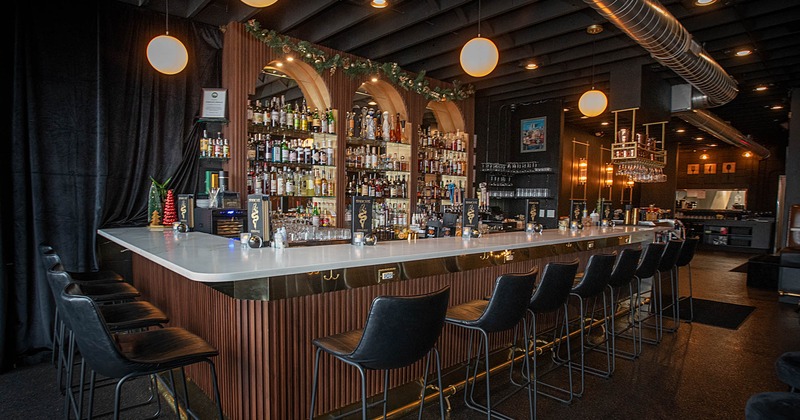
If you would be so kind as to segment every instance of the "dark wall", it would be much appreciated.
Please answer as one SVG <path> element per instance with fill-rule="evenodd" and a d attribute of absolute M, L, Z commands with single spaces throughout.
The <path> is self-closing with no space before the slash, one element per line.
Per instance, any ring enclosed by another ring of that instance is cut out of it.
<path fill-rule="evenodd" d="M 478 136 L 476 152 L 477 182 L 485 181 L 485 174 L 480 173 L 481 163 L 488 162 L 537 162 L 539 167 L 553 167 L 554 174 L 518 175 L 514 177 L 515 187 L 526 188 L 549 188 L 553 197 L 558 197 L 560 188 L 559 180 L 562 169 L 562 156 L 563 104 L 559 99 L 537 103 L 505 103 L 491 102 L 482 97 L 476 100 L 476 132 Z M 546 117 L 546 151 L 522 153 L 521 148 L 521 123 L 524 119 Z M 500 207 L 511 217 L 525 212 L 525 199 L 498 199 L 492 198 L 491 205 Z M 553 198 L 538 198 L 542 210 L 557 210 L 557 200 Z M 556 227 L 558 210 L 554 217 L 541 219 L 542 224 L 549 228 Z"/>
<path fill-rule="evenodd" d="M 635 197 L 633 203 L 634 207 L 647 207 L 652 205 L 663 210 L 667 210 L 674 211 L 675 203 L 675 193 L 677 186 L 676 172 L 678 167 L 681 163 L 677 153 L 677 143 L 668 138 L 665 148 L 667 155 L 667 165 L 663 170 L 667 177 L 666 182 L 656 183 L 636 184 L 634 196 L 638 195 L 638 199 Z"/>
<path fill-rule="evenodd" d="M 768 159 L 760 160 L 756 157 L 743 157 L 744 150 L 730 146 L 716 148 L 704 149 L 680 149 L 678 156 L 677 180 L 676 189 L 746 189 L 748 193 L 746 206 L 748 210 L 759 212 L 774 212 L 776 205 L 778 177 L 784 170 L 783 158 L 776 149 Z M 704 172 L 704 164 L 716 164 L 716 173 L 710 174 Z M 693 164 L 699 164 L 700 173 L 690 175 L 687 168 Z M 734 172 L 723 173 L 723 166 L 727 163 L 735 163 Z M 710 156 L 707 160 L 701 160 L 700 157 L 704 152 Z"/>

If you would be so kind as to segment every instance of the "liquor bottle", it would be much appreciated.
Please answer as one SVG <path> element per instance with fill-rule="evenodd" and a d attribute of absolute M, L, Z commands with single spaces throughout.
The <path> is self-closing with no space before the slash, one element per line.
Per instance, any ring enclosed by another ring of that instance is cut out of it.
<path fill-rule="evenodd" d="M 288 103 L 285 105 L 286 109 L 286 128 L 289 129 L 293 129 L 294 127 L 294 111 L 293 111 L 291 103 Z"/>
<path fill-rule="evenodd" d="M 204 129 L 202 136 L 200 140 L 200 156 L 203 157 L 208 157 L 209 155 L 209 140 L 206 129 L 205 131 Z"/>
<path fill-rule="evenodd" d="M 285 163 L 289 162 L 289 149 L 287 140 L 285 135 L 284 134 L 281 144 L 281 162 Z"/>
<path fill-rule="evenodd" d="M 288 168 L 286 168 L 285 183 L 285 194 L 288 196 L 293 196 L 295 193 L 295 186 L 294 173 Z"/>
<path fill-rule="evenodd" d="M 314 171 L 314 196 L 321 196 L 322 194 L 322 181 L 319 174 L 319 170 L 315 168 Z"/>
<path fill-rule="evenodd" d="M 263 123 L 263 111 L 261 107 L 261 103 L 260 100 L 256 100 L 255 105 L 252 110 L 252 123 L 256 125 L 262 125 Z"/>
<path fill-rule="evenodd" d="M 277 180 L 276 195 L 281 196 L 285 195 L 285 181 L 284 172 L 282 171 L 278 171 L 277 178 Z"/>
<path fill-rule="evenodd" d="M 327 158 L 327 162 L 326 164 L 330 166 L 335 166 L 335 153 L 333 145 L 334 145 L 334 140 L 332 139 L 327 139 L 327 146 L 326 150 Z"/>
<path fill-rule="evenodd" d="M 321 183 L 320 193 L 322 196 L 326 196 L 330 195 L 329 192 L 329 185 L 325 173 L 324 169 L 321 173 L 321 178 L 320 185 Z"/>
<path fill-rule="evenodd" d="M 248 125 L 252 124 L 254 115 L 252 102 L 249 100 L 246 101 L 247 106 L 246 111 L 246 119 L 248 123 Z"/>
<path fill-rule="evenodd" d="M 292 139 L 288 147 L 288 155 L 289 159 L 288 160 L 289 163 L 297 163 L 298 156 L 296 146 L 296 139 Z"/>
<path fill-rule="evenodd" d="M 328 118 L 327 120 L 328 109 L 326 108 L 320 117 L 320 132 L 323 133 L 327 133 L 328 131 Z"/>
<path fill-rule="evenodd" d="M 294 129 L 297 130 L 301 130 L 302 116 L 299 106 L 296 102 L 294 105 Z"/>
<path fill-rule="evenodd" d="M 279 108 L 279 114 L 278 121 L 280 128 L 286 128 L 287 126 L 287 114 L 284 95 L 281 95 L 280 99 Z"/>
<path fill-rule="evenodd" d="M 222 141 L 221 132 L 218 132 L 218 135 L 214 142 L 214 157 L 218 157 L 216 158 L 222 157 Z"/>
<path fill-rule="evenodd" d="M 280 117 L 279 108 L 280 104 L 279 102 L 279 98 L 273 97 L 270 104 L 270 124 L 272 128 L 279 128 Z"/>
<path fill-rule="evenodd" d="M 320 223 L 320 216 L 319 207 L 317 202 L 315 202 L 313 207 L 312 214 L 312 225 L 316 227 L 319 227 Z"/>
<path fill-rule="evenodd" d="M 402 135 L 401 126 L 402 124 L 400 118 L 400 114 L 396 113 L 394 125 L 393 129 L 395 141 L 399 143 L 402 143 Z"/>
<path fill-rule="evenodd" d="M 224 139 L 223 140 L 222 153 L 222 157 L 225 158 L 229 158 L 230 149 L 228 139 L 226 138 Z"/>
<path fill-rule="evenodd" d="M 323 144 L 319 146 L 319 158 L 318 156 L 319 162 L 317 162 L 321 165 L 327 165 L 328 158 L 327 155 L 327 149 L 325 145 L 326 144 Z"/>
<path fill-rule="evenodd" d="M 352 123 L 351 121 L 352 128 L 352 132 L 351 137 L 355 137 L 357 138 L 363 136 L 361 128 L 362 123 L 361 108 L 358 106 L 354 106 L 352 114 Z"/>
<path fill-rule="evenodd" d="M 316 108 L 315 108 L 312 115 L 311 127 L 311 131 L 315 133 L 319 133 L 321 130 L 321 122 L 319 112 L 320 111 Z"/>
<path fill-rule="evenodd" d="M 271 112 L 270 108 L 267 104 L 266 99 L 261 109 L 262 119 L 261 121 L 263 126 L 269 126 L 271 121 Z"/>
<path fill-rule="evenodd" d="M 299 118 L 300 116 L 301 123 L 300 130 L 303 131 L 308 131 L 309 129 L 308 119 L 307 114 L 308 116 L 308 111 L 305 99 L 303 99 L 302 104 L 301 112 Z"/>
<path fill-rule="evenodd" d="M 299 163 L 305 163 L 305 149 L 303 146 L 303 142 L 299 139 L 296 143 L 296 147 L 295 151 L 296 155 L 296 162 Z"/>
<path fill-rule="evenodd" d="M 335 123 L 335 118 L 333 109 L 329 109 L 327 119 L 328 117 L 328 133 L 331 134 L 335 134 L 336 130 Z"/>
<path fill-rule="evenodd" d="M 276 169 L 277 168 L 273 166 L 269 174 L 269 190 L 268 194 L 273 195 L 277 195 L 277 191 L 278 179 Z"/>
<path fill-rule="evenodd" d="M 328 195 L 331 196 L 336 196 L 336 187 L 335 172 L 333 171 L 326 177 L 328 181 Z"/>
<path fill-rule="evenodd" d="M 391 139 L 390 116 L 389 111 L 384 111 L 381 116 L 381 137 L 385 142 L 389 142 Z"/>

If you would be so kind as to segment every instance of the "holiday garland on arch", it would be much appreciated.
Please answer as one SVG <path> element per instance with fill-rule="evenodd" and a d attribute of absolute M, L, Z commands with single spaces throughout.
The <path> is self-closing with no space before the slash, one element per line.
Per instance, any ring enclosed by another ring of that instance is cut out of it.
<path fill-rule="evenodd" d="M 314 67 L 320 74 L 328 70 L 332 75 L 339 69 L 349 76 L 373 75 L 382 74 L 394 84 L 404 89 L 421 95 L 427 99 L 441 101 L 447 100 L 452 101 L 462 100 L 471 96 L 475 93 L 473 85 L 462 85 L 457 79 L 452 82 L 453 88 L 430 87 L 426 79 L 424 70 L 413 76 L 401 68 L 398 64 L 393 62 L 381 63 L 367 59 L 363 60 L 343 57 L 339 54 L 331 56 L 316 47 L 308 41 L 296 41 L 289 37 L 281 35 L 273 30 L 262 29 L 258 21 L 251 19 L 245 25 L 246 30 L 257 39 L 269 47 L 283 54 L 292 54 Z"/>

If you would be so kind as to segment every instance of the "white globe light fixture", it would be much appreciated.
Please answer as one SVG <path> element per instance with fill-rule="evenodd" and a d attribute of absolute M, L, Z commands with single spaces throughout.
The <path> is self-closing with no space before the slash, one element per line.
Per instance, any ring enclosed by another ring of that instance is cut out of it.
<path fill-rule="evenodd" d="M 476 77 L 482 77 L 487 75 L 495 69 L 499 59 L 499 53 L 495 44 L 489 39 L 478 36 L 467 42 L 463 47 L 460 54 L 460 63 L 465 72 L 471 76 Z"/>
<path fill-rule="evenodd" d="M 179 73 L 188 65 L 188 51 L 182 42 L 176 38 L 168 35 L 159 35 L 152 39 L 148 45 L 147 50 L 147 58 L 151 65 L 158 71 L 165 74 L 172 75 Z"/>
<path fill-rule="evenodd" d="M 585 92 L 580 98 L 578 104 L 579 109 L 582 114 L 588 117 L 594 117 L 603 113 L 607 107 L 608 101 L 606 96 L 602 91 L 594 89 Z"/>
<path fill-rule="evenodd" d="M 249 6 L 256 8 L 261 8 L 270 6 L 278 1 L 276 0 L 241 0 L 243 3 Z"/>
<path fill-rule="evenodd" d="M 487 75 L 493 71 L 497 65 L 499 60 L 499 53 L 495 44 L 487 38 L 481 37 L 480 28 L 481 13 L 480 15 L 481 3 L 479 0 L 478 5 L 478 32 L 477 36 L 466 43 L 462 48 L 460 55 L 460 63 L 465 72 L 471 76 L 476 77 L 482 77 Z"/>
<path fill-rule="evenodd" d="M 159 72 L 169 75 L 173 75 L 179 73 L 185 68 L 188 63 L 188 51 L 182 42 L 176 38 L 169 35 L 168 23 L 169 11 L 169 3 L 167 0 L 166 5 L 166 27 L 165 35 L 157 36 L 151 40 L 147 47 L 146 55 L 151 65 Z"/>

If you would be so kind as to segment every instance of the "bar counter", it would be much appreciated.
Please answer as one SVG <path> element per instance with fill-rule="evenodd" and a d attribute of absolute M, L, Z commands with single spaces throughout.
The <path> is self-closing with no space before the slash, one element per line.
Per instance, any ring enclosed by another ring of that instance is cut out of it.
<path fill-rule="evenodd" d="M 443 238 L 385 242 L 372 246 L 332 245 L 280 249 L 242 247 L 238 241 L 197 232 L 179 233 L 138 228 L 103 229 L 97 233 L 119 248 L 130 250 L 133 282 L 146 299 L 163 309 L 171 319 L 169 324 L 184 327 L 206 339 L 221 352 L 216 359 L 223 409 L 229 419 L 267 419 L 308 418 L 313 352 L 312 339 L 363 327 L 371 301 L 378 295 L 414 295 L 451 287 L 451 306 L 481 298 L 491 292 L 494 281 L 500 274 L 542 269 L 547 262 L 579 259 L 583 267 L 591 254 L 612 252 L 652 242 L 656 228 L 624 226 L 578 230 L 545 230 L 542 234 L 498 233 L 472 239 Z M 355 370 L 322 358 L 317 414 L 331 412 L 359 400 L 359 384 Z M 454 367 L 466 358 L 466 334 L 446 326 L 439 341 L 443 369 Z M 423 373 L 422 362 L 390 374 L 390 388 L 416 381 Z M 188 375 L 209 395 L 212 387 L 206 369 L 190 369 Z M 367 391 L 370 396 L 382 391 L 382 375 L 367 372 Z M 491 341 L 493 349 L 504 348 L 511 340 L 510 332 Z M 553 321 L 542 318 L 542 329 Z"/>

